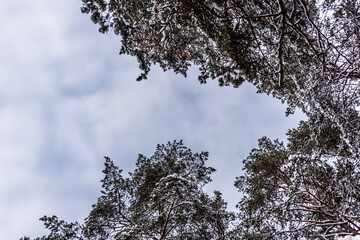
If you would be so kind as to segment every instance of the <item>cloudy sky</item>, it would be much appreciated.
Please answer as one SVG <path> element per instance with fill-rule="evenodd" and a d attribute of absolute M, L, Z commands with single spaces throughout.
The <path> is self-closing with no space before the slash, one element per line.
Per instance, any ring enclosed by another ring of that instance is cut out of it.
<path fill-rule="evenodd" d="M 285 140 L 287 129 L 294 127 L 303 116 L 299 114 L 286 118 L 284 105 L 268 96 L 256 94 L 254 87 L 245 84 L 239 88 L 221 88 L 214 82 L 201 86 L 196 79 L 196 69 L 192 70 L 187 79 L 155 68 L 151 72 L 149 79 L 140 83 L 135 81 L 139 73 L 135 59 L 125 56 L 119 56 L 120 40 L 112 34 L 99 34 L 87 15 L 80 14 L 81 2 L 76 0 L 0 0 L 0 205 L 0 239 L 18 239 L 24 235 L 35 237 L 48 233 L 38 219 L 44 215 L 55 215 L 67 221 L 83 221 L 100 192 L 100 181 L 102 177 L 103 156 L 109 156 L 126 172 L 133 171 L 138 152 L 150 156 L 154 151 L 157 143 L 183 139 L 185 144 L 194 151 L 210 151 L 209 165 L 218 169 L 213 176 L 214 181 L 207 187 L 206 191 L 221 190 L 232 210 L 240 197 L 233 185 L 235 177 L 242 174 L 242 161 L 257 143 L 257 139 L 263 136 Z"/>

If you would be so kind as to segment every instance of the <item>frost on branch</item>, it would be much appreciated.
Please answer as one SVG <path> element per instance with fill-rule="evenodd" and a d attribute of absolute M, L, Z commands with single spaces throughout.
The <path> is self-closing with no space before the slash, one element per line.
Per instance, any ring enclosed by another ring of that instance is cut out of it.
<path fill-rule="evenodd" d="M 245 195 L 238 205 L 241 222 L 237 231 L 244 239 L 333 239 L 346 236 L 360 235 L 360 174 L 358 166 L 358 159 L 354 159 L 348 152 L 339 150 L 336 136 L 331 136 L 322 142 L 317 142 L 311 135 L 308 123 L 303 122 L 298 128 L 289 132 L 289 142 L 287 146 L 278 141 L 272 141 L 266 138 L 259 139 L 259 148 L 252 150 L 248 158 L 244 160 L 245 175 L 237 178 L 236 185 Z"/>

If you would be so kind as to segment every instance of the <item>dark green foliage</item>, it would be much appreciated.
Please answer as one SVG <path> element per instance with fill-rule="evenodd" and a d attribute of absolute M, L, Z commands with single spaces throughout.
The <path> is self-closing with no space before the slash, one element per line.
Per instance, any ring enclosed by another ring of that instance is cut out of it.
<path fill-rule="evenodd" d="M 154 154 L 149 158 L 139 154 L 135 172 L 129 173 L 130 177 L 124 178 L 120 169 L 109 158 L 105 158 L 104 178 L 102 182 L 102 194 L 86 219 L 84 225 L 60 221 L 55 217 L 43 217 L 42 220 L 51 233 L 36 240 L 59 240 L 80 239 L 103 240 L 107 239 L 134 240 L 156 239 L 161 240 L 169 239 L 174 240 L 226 240 L 230 230 L 229 223 L 235 219 L 233 213 L 226 211 L 226 204 L 222 198 L 220 192 L 216 192 L 212 198 L 202 191 L 202 187 L 211 180 L 210 175 L 215 169 L 204 166 L 208 156 L 208 152 L 193 153 L 180 142 L 175 142 L 164 145 L 158 145 Z"/>
<path fill-rule="evenodd" d="M 327 136 L 328 140 L 318 144 L 311 134 L 308 122 L 302 122 L 297 129 L 289 131 L 289 142 L 287 148 L 280 141 L 272 141 L 266 138 L 259 139 L 259 148 L 252 150 L 248 158 L 244 160 L 245 175 L 236 179 L 235 186 L 246 194 L 238 205 L 241 222 L 237 231 L 245 239 L 298 239 L 302 237 L 306 239 L 332 239 L 336 236 L 356 235 L 360 234 L 360 174 L 358 170 L 358 159 L 350 158 L 347 151 L 337 151 L 339 142 L 331 141 L 338 132 L 333 130 L 333 135 Z"/>

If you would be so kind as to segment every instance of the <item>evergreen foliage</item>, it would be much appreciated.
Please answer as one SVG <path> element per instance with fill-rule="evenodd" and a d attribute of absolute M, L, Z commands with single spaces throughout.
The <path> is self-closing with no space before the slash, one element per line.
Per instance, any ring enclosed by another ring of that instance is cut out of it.
<path fill-rule="evenodd" d="M 289 142 L 287 146 L 277 140 L 272 141 L 265 137 L 259 140 L 259 147 L 251 152 L 248 158 L 244 160 L 245 175 L 237 178 L 235 186 L 245 194 L 238 206 L 240 213 L 239 217 L 241 222 L 237 231 L 241 235 L 241 239 L 334 239 L 334 237 L 360 235 L 360 175 L 358 163 L 358 159 L 352 159 L 347 153 L 332 152 L 336 147 L 336 142 L 323 142 L 319 145 L 312 139 L 308 123 L 302 122 L 297 129 L 289 131 Z M 322 149 L 321 153 L 316 149 L 318 146 Z"/>
<path fill-rule="evenodd" d="M 204 165 L 208 157 L 208 152 L 193 153 L 180 142 L 175 141 L 164 145 L 158 145 L 153 156 L 149 157 L 139 155 L 136 165 L 137 167 L 127 179 L 122 176 L 122 171 L 112 160 L 107 157 L 105 159 L 104 179 L 102 181 L 102 188 L 101 195 L 86 220 L 84 226 L 77 223 L 68 223 L 61 221 L 55 216 L 41 218 L 45 225 L 50 231 L 50 235 L 35 239 L 37 240 L 62 240 L 77 239 L 100 240 L 114 239 L 125 240 L 163 240 L 167 239 L 176 240 L 223 240 L 228 239 L 230 224 L 234 219 L 234 214 L 226 210 L 226 204 L 222 198 L 221 193 L 216 191 L 212 197 L 202 191 L 202 187 L 211 181 L 210 174 L 216 170 Z"/>

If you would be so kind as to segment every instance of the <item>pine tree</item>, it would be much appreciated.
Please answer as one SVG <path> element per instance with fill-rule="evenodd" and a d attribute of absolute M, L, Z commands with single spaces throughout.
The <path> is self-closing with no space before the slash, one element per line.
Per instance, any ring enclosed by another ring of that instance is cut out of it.
<path fill-rule="evenodd" d="M 259 147 L 252 150 L 248 158 L 244 160 L 245 175 L 238 178 L 235 184 L 237 188 L 245 194 L 238 205 L 241 222 L 237 231 L 241 235 L 241 239 L 333 239 L 337 236 L 360 235 L 360 174 L 358 164 L 358 159 L 353 159 L 348 151 L 339 151 L 336 134 L 340 132 L 333 131 L 333 136 L 328 136 L 327 141 L 317 142 L 311 136 L 311 131 L 307 122 L 302 122 L 297 129 L 289 131 L 289 142 L 287 146 L 277 140 L 273 141 L 265 137 L 259 140 Z"/>
<path fill-rule="evenodd" d="M 227 211 L 225 203 L 220 192 L 216 191 L 212 197 L 202 191 L 202 187 L 211 181 L 210 174 L 216 170 L 210 167 L 206 167 L 205 163 L 208 158 L 208 152 L 193 153 L 180 142 L 175 141 L 164 145 L 158 145 L 153 156 L 149 158 L 139 154 L 135 169 L 126 179 L 122 175 L 122 170 L 109 158 L 105 157 L 105 168 L 103 172 L 105 176 L 102 182 L 102 194 L 86 219 L 84 225 L 77 223 L 68 223 L 61 221 L 55 216 L 41 218 L 46 227 L 50 230 L 50 234 L 36 240 L 67 240 L 74 239 L 105 240 L 109 239 L 130 240 L 165 240 L 169 239 L 176 240 L 225 240 L 230 231 L 230 224 L 234 217 L 233 213 Z"/>

